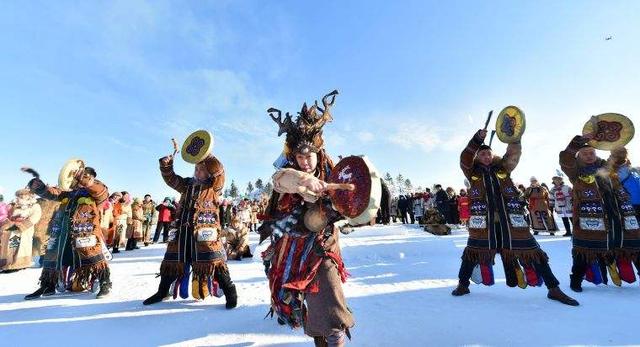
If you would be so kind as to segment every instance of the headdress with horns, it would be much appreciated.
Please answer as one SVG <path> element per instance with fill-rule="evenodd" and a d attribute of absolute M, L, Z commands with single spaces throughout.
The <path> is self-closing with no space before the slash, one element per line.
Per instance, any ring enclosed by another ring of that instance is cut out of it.
<path fill-rule="evenodd" d="M 295 121 L 293 121 L 291 116 L 288 111 L 283 120 L 281 111 L 275 108 L 271 108 L 267 110 L 270 116 L 279 126 L 278 137 L 286 132 L 285 147 L 285 155 L 288 157 L 297 153 L 320 152 L 324 147 L 324 141 L 322 137 L 322 128 L 328 122 L 332 121 L 332 117 L 330 113 L 330 109 L 333 105 L 335 101 L 335 97 L 339 92 L 335 90 L 322 98 L 323 107 L 319 106 L 317 101 L 309 108 L 305 102 Z"/>

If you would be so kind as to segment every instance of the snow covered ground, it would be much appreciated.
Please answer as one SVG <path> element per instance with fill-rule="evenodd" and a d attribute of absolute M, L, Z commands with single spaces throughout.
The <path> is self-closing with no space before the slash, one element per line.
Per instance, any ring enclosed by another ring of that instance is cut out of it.
<path fill-rule="evenodd" d="M 453 297 L 449 294 L 456 284 L 461 253 L 466 241 L 466 233 L 457 230 L 452 236 L 436 237 L 424 232 L 415 225 L 361 228 L 341 239 L 345 262 L 352 276 L 345 286 L 345 292 L 356 319 L 351 346 L 448 346 L 471 345 L 521 346 L 578 345 L 640 345 L 640 289 L 637 283 L 621 287 L 584 284 L 585 292 L 573 295 L 582 304 L 578 307 L 565 306 L 547 299 L 545 288 L 512 289 L 505 285 L 501 265 L 494 266 L 497 284 L 491 287 L 472 285 L 471 294 L 463 297 Z M 0 346 L 154 346 L 158 345 L 301 346 L 313 343 L 302 332 L 279 326 L 275 320 L 263 319 L 268 310 L 268 291 L 262 265 L 259 259 L 230 262 L 230 271 L 239 291 L 239 308 L 229 311 L 224 309 L 224 299 L 210 298 L 204 301 L 172 300 L 148 307 L 142 306 L 142 300 L 155 292 L 158 282 L 155 276 L 164 252 L 164 245 L 154 245 L 137 251 L 120 253 L 112 262 L 113 294 L 106 299 L 96 300 L 91 293 L 54 297 L 33 301 L 24 301 L 23 296 L 35 290 L 40 269 L 30 269 L 11 274 L 0 274 Z M 538 236 L 539 242 L 550 256 L 552 269 L 561 282 L 561 288 L 569 294 L 568 281 L 571 261 L 569 238 Z M 256 249 L 257 235 L 251 236 L 253 254 L 259 255 L 264 245 Z"/>

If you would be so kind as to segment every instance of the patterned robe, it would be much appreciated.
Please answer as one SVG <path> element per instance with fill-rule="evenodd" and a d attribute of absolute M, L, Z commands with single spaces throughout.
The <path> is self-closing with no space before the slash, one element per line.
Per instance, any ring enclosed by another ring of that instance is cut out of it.
<path fill-rule="evenodd" d="M 103 237 L 101 230 L 101 214 L 98 207 L 108 198 L 108 188 L 98 180 L 90 187 L 64 191 L 58 188 L 46 186 L 40 179 L 33 179 L 29 184 L 29 188 L 42 198 L 62 202 L 54 216 L 49 233 L 50 235 L 44 259 L 42 272 L 40 280 L 42 286 L 55 286 L 59 281 L 67 288 L 78 291 L 87 289 L 93 278 L 99 278 L 109 272 L 107 261 L 102 250 Z"/>
<path fill-rule="evenodd" d="M 160 269 L 161 275 L 177 279 L 176 285 L 182 281 L 188 282 L 190 267 L 193 273 L 193 296 L 197 299 L 202 299 L 210 294 L 216 295 L 212 287 L 216 280 L 215 274 L 220 271 L 227 273 L 228 271 L 225 260 L 225 252 L 221 237 L 221 227 L 219 213 L 219 202 L 224 183 L 224 169 L 222 165 L 217 159 L 213 158 L 215 169 L 211 172 L 212 178 L 205 182 L 198 182 L 192 178 L 183 178 L 174 173 L 172 161 L 167 165 L 160 164 L 160 171 L 166 184 L 181 194 L 179 207 L 176 213 L 177 217 L 169 231 L 167 248 Z"/>

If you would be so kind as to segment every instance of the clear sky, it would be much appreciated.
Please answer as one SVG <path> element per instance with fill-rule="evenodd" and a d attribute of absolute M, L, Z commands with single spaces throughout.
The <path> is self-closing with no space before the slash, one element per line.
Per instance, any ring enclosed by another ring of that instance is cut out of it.
<path fill-rule="evenodd" d="M 38 169 L 45 180 L 54 184 L 60 167 L 69 157 L 83 158 L 112 190 L 127 190 L 139 195 L 149 192 L 156 196 L 170 193 L 160 178 L 157 159 L 171 152 L 171 137 L 181 140 L 198 127 L 212 131 L 216 139 L 214 152 L 226 166 L 228 183 L 234 178 L 242 189 L 250 179 L 269 178 L 283 142 L 265 110 L 272 106 L 291 112 L 299 111 L 303 101 L 312 102 L 333 89 L 341 91 L 333 110 L 334 122 L 325 127 L 326 146 L 332 155 L 367 154 L 381 172 L 402 173 L 417 185 L 430 186 L 435 183 L 462 187 L 463 179 L 458 164 L 459 153 L 473 133 L 483 125 L 487 112 L 513 104 L 525 110 L 527 121 L 522 161 L 514 175 L 522 183 L 533 175 L 548 182 L 558 166 L 558 153 L 591 115 L 618 111 L 640 124 L 640 1 L 545 1 L 525 2 L 501 1 L 212 1 L 125 1 L 90 2 L 38 1 L 0 1 L 0 184 L 7 198 L 30 178 L 18 170 L 25 164 Z M 640 161 L 638 138 L 629 145 L 635 165 Z M 189 176 L 193 167 L 180 161 L 175 170 Z"/>

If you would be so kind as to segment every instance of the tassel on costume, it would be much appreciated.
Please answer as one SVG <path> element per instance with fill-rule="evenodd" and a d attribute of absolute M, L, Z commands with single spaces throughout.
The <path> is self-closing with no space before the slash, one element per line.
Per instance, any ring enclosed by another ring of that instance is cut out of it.
<path fill-rule="evenodd" d="M 588 267 L 586 268 L 585 278 L 586 280 L 596 285 L 602 284 L 603 283 L 603 279 L 598 260 L 586 266 Z"/>
<path fill-rule="evenodd" d="M 495 283 L 494 279 L 494 275 L 492 265 L 488 264 L 483 264 L 479 266 L 481 271 L 482 277 L 482 283 L 487 286 L 491 286 Z"/>
<path fill-rule="evenodd" d="M 541 285 L 540 277 L 537 273 L 534 267 L 530 265 L 523 265 L 526 281 L 529 286 L 533 286 L 536 287 Z"/>
<path fill-rule="evenodd" d="M 518 264 L 515 264 L 515 267 L 516 275 L 518 283 L 518 287 L 525 289 L 527 286 L 527 282 L 525 281 L 524 274 L 521 268 Z"/>
<path fill-rule="evenodd" d="M 616 286 L 620 287 L 622 283 L 621 279 L 618 272 L 616 263 L 614 260 L 613 262 L 607 265 L 608 270 L 612 281 Z"/>
<path fill-rule="evenodd" d="M 473 282 L 476 284 L 481 284 L 482 282 L 482 274 L 480 269 L 480 265 L 479 264 L 475 266 L 472 272 L 471 278 L 470 278 L 472 282 Z"/>
<path fill-rule="evenodd" d="M 619 275 L 620 279 L 628 283 L 634 283 L 636 280 L 636 276 L 631 262 L 628 258 L 619 257 L 616 262 Z"/>

